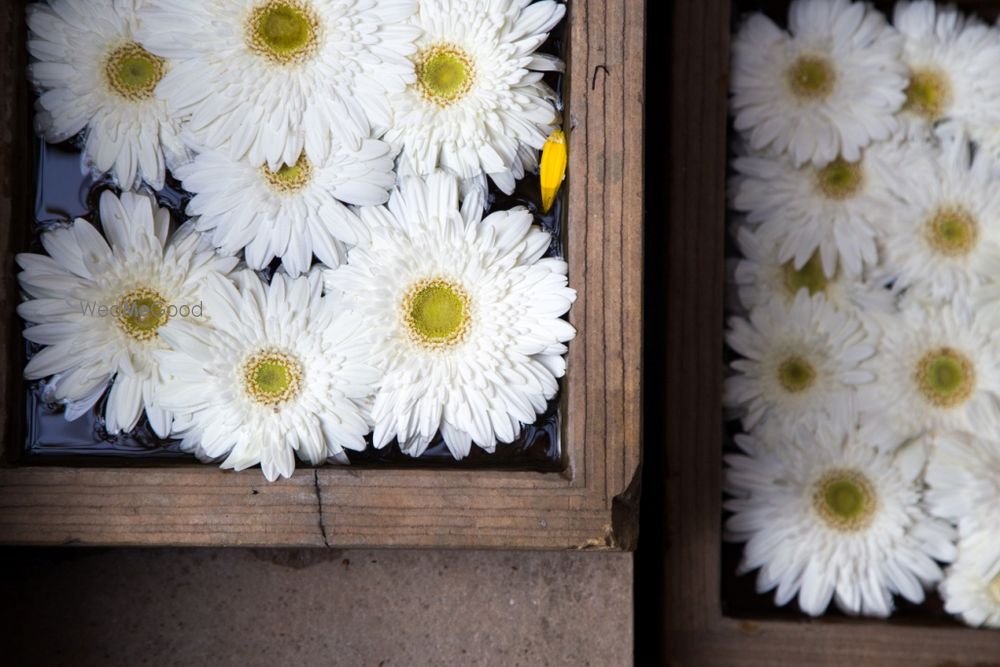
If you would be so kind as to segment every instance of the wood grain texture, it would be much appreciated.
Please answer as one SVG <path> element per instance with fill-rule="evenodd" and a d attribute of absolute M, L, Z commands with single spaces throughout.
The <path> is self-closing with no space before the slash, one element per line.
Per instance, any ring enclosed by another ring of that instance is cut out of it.
<path fill-rule="evenodd" d="M 449 547 L 633 549 L 636 531 L 641 418 L 642 244 L 642 183 L 644 4 L 641 0 L 614 0 L 603 4 L 578 0 L 569 4 L 570 35 L 565 126 L 569 131 L 568 212 L 565 224 L 571 284 L 580 296 L 569 317 L 580 333 L 570 347 L 563 397 L 565 472 L 552 474 L 496 471 L 411 471 L 328 467 L 298 470 L 292 479 L 268 485 L 255 470 L 237 474 L 205 466 L 89 468 L 8 466 L 0 470 L 0 543 L 139 545 L 304 545 L 350 547 Z M 4 2 L 0 14 L 6 35 L 4 56 L 16 55 L 25 43 L 17 6 Z M 0 66 L 5 91 L 23 89 L 23 65 L 8 57 Z M 4 237 L 5 269 L 0 279 L 4 295 L 15 295 L 8 237 Z M 15 106 L 5 101 L 0 108 L 5 139 L 17 125 Z M 9 188 L 0 219 L 2 229 L 28 224 L 28 219 L 11 218 Z M 6 363 L 4 387 L 20 387 L 14 365 Z M 13 299 L 2 303 L 7 321 L 16 321 Z M 30 152 L 16 158 L 30 165 Z M 5 351 L 18 338 L 3 341 Z"/>
<path fill-rule="evenodd" d="M 0 313 L 8 324 L 8 335 L 0 336 L 0 406 L 10 406 L 5 410 L 0 408 L 0 432 L 5 443 L 18 440 L 23 432 L 20 410 L 11 416 L 12 408 L 20 405 L 17 395 L 21 390 L 20 370 L 23 365 L 21 338 L 13 333 L 20 331 L 20 323 L 14 311 L 19 298 L 13 277 L 16 271 L 13 255 L 27 234 L 19 234 L 12 221 L 25 215 L 32 197 L 29 184 L 32 159 L 30 144 L 30 104 L 22 74 L 27 61 L 24 21 L 20 19 L 22 11 L 17 5 L 4 3 L 0 11 Z M 5 448 L 0 448 L 1 456 Z"/>
<path fill-rule="evenodd" d="M 1000 639 L 995 631 L 976 630 L 955 626 L 927 628 L 872 621 L 826 622 L 744 621 L 722 618 L 705 631 L 690 635 L 671 650 L 671 665 L 718 667 L 833 666 L 874 667 L 1000 667 Z"/>
<path fill-rule="evenodd" d="M 725 194 L 726 127 L 729 5 L 723 0 L 708 1 L 687 0 L 674 3 L 674 29 L 671 56 L 671 106 L 669 210 L 667 277 L 667 358 L 666 487 L 668 627 L 673 631 L 691 627 L 704 627 L 719 616 L 719 580 L 721 496 L 721 441 L 722 319 Z M 690 608 L 676 604 L 674 596 L 699 603 Z"/>
<path fill-rule="evenodd" d="M 670 170 L 666 176 L 669 199 L 666 390 L 664 411 L 656 411 L 667 437 L 663 468 L 666 526 L 663 590 L 664 599 L 663 654 L 669 664 L 688 667 L 760 667 L 776 665 L 871 665 L 877 667 L 997 667 L 1000 663 L 1000 633 L 967 629 L 957 626 L 919 627 L 869 620 L 802 622 L 734 619 L 724 616 L 720 596 L 722 437 L 721 389 L 724 372 L 722 356 L 727 103 L 730 14 L 729 0 L 680 0 L 674 3 L 671 47 Z"/>

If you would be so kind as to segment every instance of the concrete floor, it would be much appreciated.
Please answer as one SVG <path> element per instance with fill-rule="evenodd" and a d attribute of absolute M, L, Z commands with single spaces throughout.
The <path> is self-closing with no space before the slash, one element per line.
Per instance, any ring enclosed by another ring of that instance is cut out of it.
<path fill-rule="evenodd" d="M 260 665 L 439 666 L 462 665 L 564 665 L 609 667 L 632 664 L 632 555 L 600 553 L 231 549 L 74 550 L 7 549 L 0 551 L 0 616 L 4 637 L 4 665 L 120 665 L 251 666 Z"/>

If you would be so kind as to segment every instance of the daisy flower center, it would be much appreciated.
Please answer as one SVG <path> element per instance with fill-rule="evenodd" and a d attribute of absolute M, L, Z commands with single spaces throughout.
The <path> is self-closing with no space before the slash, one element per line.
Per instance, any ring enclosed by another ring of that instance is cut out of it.
<path fill-rule="evenodd" d="M 472 60 L 464 50 L 456 46 L 448 44 L 438 44 L 418 52 L 415 67 L 418 87 L 423 97 L 443 108 L 448 106 L 459 100 L 469 92 L 475 80 L 475 68 Z"/>
<path fill-rule="evenodd" d="M 816 376 L 815 370 L 809 362 L 800 356 L 796 355 L 785 359 L 778 368 L 778 379 L 783 388 L 790 393 L 799 393 L 808 389 L 814 384 Z"/>
<path fill-rule="evenodd" d="M 118 302 L 117 324 L 124 333 L 134 340 L 139 341 L 148 341 L 157 337 L 157 330 L 169 320 L 167 301 L 159 293 L 151 289 L 143 287 L 128 292 L 121 297 Z"/>
<path fill-rule="evenodd" d="M 466 291 L 459 284 L 439 278 L 418 282 L 406 294 L 402 303 L 402 317 L 409 335 L 417 344 L 430 349 L 442 349 L 454 346 L 463 341 L 470 327 L 470 300 Z"/>
<path fill-rule="evenodd" d="M 834 67 L 830 60 L 823 56 L 815 54 L 802 54 L 786 69 L 786 78 L 793 95 L 803 101 L 821 101 L 830 95 L 834 89 L 837 77 Z"/>
<path fill-rule="evenodd" d="M 105 79 L 110 89 L 123 98 L 134 101 L 144 100 L 152 98 L 156 87 L 165 74 L 166 61 L 150 53 L 136 42 L 127 42 L 111 50 L 105 59 L 104 68 Z"/>
<path fill-rule="evenodd" d="M 266 349 L 250 356 L 242 364 L 241 373 L 245 390 L 248 396 L 259 404 L 267 406 L 277 406 L 293 399 L 300 393 L 303 375 L 303 367 L 299 360 L 290 355 L 275 349 Z"/>
<path fill-rule="evenodd" d="M 959 257 L 967 255 L 975 246 L 978 239 L 978 226 L 976 220 L 968 211 L 961 207 L 947 207 L 939 210 L 928 220 L 926 227 L 926 237 L 931 247 L 940 254 L 949 257 Z"/>
<path fill-rule="evenodd" d="M 858 192 L 863 184 L 864 176 L 860 163 L 854 163 L 848 162 L 841 158 L 838 158 L 826 166 L 816 171 L 816 183 L 820 192 L 828 198 L 834 200 L 845 200 Z"/>
<path fill-rule="evenodd" d="M 874 516 L 877 504 L 876 494 L 870 481 L 861 473 L 853 470 L 833 470 L 821 477 L 814 487 L 813 500 L 814 507 L 821 518 L 832 529 L 843 532 L 855 532 L 869 526 Z"/>
<path fill-rule="evenodd" d="M 246 25 L 246 38 L 249 48 L 259 55 L 276 64 L 283 65 L 302 62 L 315 53 L 318 43 L 319 21 L 316 15 L 308 5 L 300 0 L 272 0 L 259 5 L 251 12 Z"/>
<path fill-rule="evenodd" d="M 312 165 L 303 153 L 293 166 L 283 165 L 276 171 L 270 170 L 267 165 L 261 166 L 261 172 L 271 189 L 279 193 L 290 193 L 299 191 L 310 182 L 312 175 Z"/>
<path fill-rule="evenodd" d="M 828 279 L 823 270 L 819 254 L 815 252 L 806 263 L 799 269 L 794 269 L 794 260 L 783 264 L 784 284 L 788 293 L 793 296 L 797 294 L 803 288 L 808 290 L 810 295 L 825 291 L 828 283 Z"/>
<path fill-rule="evenodd" d="M 1000 574 L 998 574 L 992 581 L 990 585 L 989 590 L 995 602 L 1000 606 Z"/>
<path fill-rule="evenodd" d="M 922 395 L 935 406 L 949 408 L 961 404 L 972 395 L 975 385 L 975 370 L 971 361 L 963 354 L 951 348 L 943 347 L 926 353 L 918 362 L 914 378 Z"/>
<path fill-rule="evenodd" d="M 935 68 L 929 67 L 915 69 L 911 71 L 910 81 L 905 92 L 906 98 L 904 109 L 923 117 L 931 121 L 936 121 L 943 117 L 951 101 L 951 85 L 947 76 L 941 71 Z"/>

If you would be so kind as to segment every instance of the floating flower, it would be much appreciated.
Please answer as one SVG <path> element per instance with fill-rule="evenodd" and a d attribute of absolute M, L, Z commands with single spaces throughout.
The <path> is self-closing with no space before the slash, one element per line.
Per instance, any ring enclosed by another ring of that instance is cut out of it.
<path fill-rule="evenodd" d="M 955 304 L 931 308 L 907 299 L 897 315 L 872 314 L 872 319 L 879 322 L 883 333 L 879 351 L 870 365 L 878 380 L 859 389 L 859 402 L 873 417 L 866 421 L 889 439 L 883 441 L 881 436 L 873 432 L 870 438 L 890 447 L 897 439 L 937 434 L 951 430 L 991 431 L 1000 427 L 1000 342 L 996 334 Z"/>
<path fill-rule="evenodd" d="M 174 349 L 158 353 L 161 365 L 172 373 L 160 394 L 163 405 L 179 414 L 172 435 L 181 438 L 181 448 L 209 461 L 226 456 L 220 467 L 241 470 L 259 463 L 268 481 L 293 475 L 296 457 L 315 465 L 328 460 L 347 464 L 344 448 L 362 451 L 369 431 L 368 404 L 378 376 L 369 363 L 369 333 L 361 321 L 348 313 L 334 296 L 322 296 L 322 278 L 317 271 L 292 279 L 278 272 L 267 286 L 250 270 L 237 273 L 237 285 L 217 275 L 207 281 L 204 297 L 205 310 L 215 326 L 208 333 L 191 328 L 173 330 L 166 336 Z"/>
<path fill-rule="evenodd" d="M 967 624 L 973 627 L 1000 628 L 1000 523 L 995 521 L 988 526 L 981 528 L 959 541 L 959 558 L 948 570 L 945 578 L 939 588 L 947 612 L 958 616 Z"/>
<path fill-rule="evenodd" d="M 482 202 L 473 196 L 458 209 L 458 185 L 454 177 L 439 172 L 426 179 L 406 178 L 390 198 L 388 207 L 361 208 L 361 218 L 372 231 L 371 239 L 351 250 L 346 264 L 327 274 L 327 288 L 344 292 L 365 332 L 374 340 L 374 354 L 382 376 L 373 407 L 375 447 L 382 448 L 396 437 L 403 452 L 419 457 L 439 430 L 456 460 L 468 456 L 472 442 L 491 453 L 498 442 L 512 442 L 524 423 L 532 423 L 558 391 L 557 379 L 564 375 L 566 344 L 576 332 L 562 317 L 575 299 L 575 291 L 567 287 L 567 263 L 557 258 L 542 258 L 551 243 L 549 234 L 532 225 L 532 214 L 522 207 L 494 213 L 482 220 Z"/>
<path fill-rule="evenodd" d="M 174 112 L 188 118 L 186 139 L 196 148 L 226 148 L 234 159 L 248 159 L 254 166 L 266 163 L 272 169 L 295 164 L 304 150 L 315 164 L 324 164 L 338 141 L 353 148 L 370 135 L 373 126 L 385 128 L 390 122 L 387 94 L 400 91 L 415 78 L 410 60 L 418 30 L 405 24 L 416 8 L 415 0 L 214 0 L 145 0 L 141 39 L 151 52 L 175 62 L 158 87 L 158 93 L 168 99 Z"/>
<path fill-rule="evenodd" d="M 832 599 L 844 613 L 886 617 L 893 611 L 893 593 L 915 603 L 923 602 L 926 588 L 943 577 L 937 561 L 948 562 L 954 558 L 953 531 L 946 523 L 928 516 L 919 504 L 924 453 L 922 447 L 907 446 L 893 454 L 882 453 L 865 442 L 851 438 L 843 440 L 820 428 L 809 440 L 798 441 L 798 446 L 727 456 L 726 489 L 733 497 L 724 503 L 732 515 L 725 523 L 728 540 L 746 543 L 738 573 L 745 573 L 760 568 L 757 580 L 758 593 L 776 589 L 775 602 L 781 607 L 797 596 L 801 611 L 814 616 L 824 613 Z"/>
<path fill-rule="evenodd" d="M 802 269 L 818 253 L 823 273 L 830 278 L 839 270 L 851 279 L 861 276 L 865 267 L 875 267 L 878 261 L 878 241 L 889 216 L 898 202 L 897 192 L 903 189 L 910 170 L 923 169 L 934 153 L 926 145 L 902 143 L 897 139 L 872 145 L 854 162 L 839 158 L 820 168 L 809 165 L 798 168 L 784 158 L 763 155 L 738 157 L 732 163 L 738 175 L 734 181 L 732 204 L 734 209 L 747 213 L 747 222 L 758 227 L 762 243 L 776 246 L 779 263 L 791 262 L 794 270 Z"/>
<path fill-rule="evenodd" d="M 843 434 L 853 428 L 857 418 L 856 390 L 858 386 L 873 380 L 874 376 L 865 362 L 875 354 L 877 341 L 861 322 L 847 313 L 840 312 L 820 295 L 812 296 L 802 289 L 789 306 L 776 299 L 751 311 L 747 320 L 736 316 L 730 319 L 726 342 L 743 357 L 730 362 L 735 374 L 726 379 L 723 399 L 725 406 L 740 410 L 744 429 L 751 429 L 764 419 L 774 420 L 780 428 L 803 424 L 812 429 L 823 424 Z"/>
<path fill-rule="evenodd" d="M 828 301 L 839 309 L 863 316 L 870 312 L 891 312 L 895 305 L 895 295 L 876 281 L 871 279 L 847 278 L 843 271 L 838 270 L 830 277 L 823 272 L 818 251 L 803 265 L 796 270 L 793 260 L 782 262 L 778 259 L 777 246 L 763 241 L 760 234 L 747 227 L 740 227 L 736 233 L 736 243 L 743 257 L 735 261 L 734 278 L 742 306 L 749 310 L 774 300 L 782 300 L 789 306 L 800 291 L 805 290 L 811 295 L 822 294 Z"/>
<path fill-rule="evenodd" d="M 417 79 L 406 90 L 391 97 L 394 119 L 384 138 L 402 149 L 400 174 L 425 176 L 442 168 L 464 179 L 472 179 L 484 190 L 486 173 L 503 192 L 512 193 L 517 179 L 537 166 L 537 155 L 559 118 L 552 100 L 554 94 L 541 80 L 543 71 L 562 69 L 559 60 L 535 52 L 565 13 L 565 5 L 550 0 L 528 3 L 518 0 L 497 0 L 486 4 L 475 0 L 422 0 L 412 22 L 422 31 L 413 60 Z"/>
<path fill-rule="evenodd" d="M 906 178 L 898 179 L 899 202 L 885 218 L 882 263 L 877 273 L 897 289 L 912 288 L 940 301 L 952 301 L 956 294 L 966 294 L 985 284 L 1000 272 L 1000 194 L 993 172 L 997 164 L 991 156 L 980 152 L 973 161 L 968 143 L 964 141 L 945 142 L 944 150 L 927 154 L 934 159 L 908 165 Z"/>
<path fill-rule="evenodd" d="M 734 38 L 732 66 L 732 105 L 736 129 L 746 133 L 755 150 L 770 149 L 787 154 L 796 166 L 809 162 L 821 168 L 841 156 L 848 162 L 857 162 L 861 149 L 871 142 L 888 139 L 898 126 L 895 114 L 905 102 L 906 68 L 899 58 L 903 40 L 869 4 L 844 0 L 796 0 L 789 5 L 789 34 L 779 29 L 769 18 L 758 12 L 749 17 Z"/>
<path fill-rule="evenodd" d="M 28 48 L 34 60 L 28 67 L 29 78 L 40 92 L 36 105 L 35 129 L 48 143 L 64 142 L 86 129 L 83 152 L 86 160 L 101 173 L 110 171 L 123 189 L 132 188 L 140 178 L 157 190 L 164 186 L 165 166 L 186 159 L 186 150 L 179 138 L 180 126 L 178 119 L 170 114 L 164 98 L 156 92 L 159 82 L 172 68 L 171 62 L 146 50 L 137 40 L 136 0 L 94 0 L 85 4 L 68 0 L 53 0 L 47 4 L 37 3 L 28 6 L 27 19 L 30 30 Z"/>
<path fill-rule="evenodd" d="M 84 219 L 43 233 L 40 240 L 48 255 L 20 254 L 15 258 L 23 270 L 18 279 L 29 300 L 19 305 L 18 314 L 30 324 L 24 331 L 25 339 L 45 347 L 30 359 L 23 373 L 29 381 L 54 376 L 47 390 L 49 399 L 67 403 L 66 418 L 72 420 L 93 406 L 113 379 L 105 411 L 106 428 L 110 434 L 133 429 L 144 410 L 155 433 L 165 437 L 170 430 L 171 414 L 156 399 L 165 378 L 154 352 L 165 349 L 164 334 L 180 326 L 202 333 L 208 326 L 201 298 L 201 285 L 212 276 L 221 278 L 233 269 L 237 260 L 216 255 L 209 244 L 188 225 L 169 236 L 170 216 L 150 195 L 125 193 L 119 198 L 106 190 L 100 198 L 100 219 L 109 243 Z"/>
<path fill-rule="evenodd" d="M 932 125 L 945 122 L 965 131 L 1000 125 L 1000 76 L 994 64 L 1000 59 L 1000 33 L 976 18 L 965 16 L 953 6 L 939 6 L 931 0 L 923 0 L 916 2 L 897 2 L 894 10 L 893 23 L 905 39 L 902 58 L 909 71 L 903 116 L 925 131 Z"/>
<path fill-rule="evenodd" d="M 979 435 L 957 432 L 945 432 L 933 439 L 933 452 L 926 476 L 928 490 L 926 494 L 926 504 L 933 514 L 956 523 L 964 535 L 968 535 L 996 521 L 998 516 L 996 508 L 1000 506 L 1000 445 L 997 431 L 987 431 Z"/>
<path fill-rule="evenodd" d="M 385 202 L 394 183 L 393 156 L 387 144 L 367 138 L 356 151 L 337 146 L 323 164 L 313 164 L 304 153 L 293 165 L 273 170 L 266 165 L 256 166 L 245 160 L 233 160 L 225 152 L 211 151 L 200 154 L 193 162 L 177 169 L 176 174 L 186 190 L 195 194 L 186 208 L 190 215 L 200 216 L 196 224 L 198 230 L 210 232 L 213 243 L 225 254 L 235 254 L 246 247 L 246 262 L 253 269 L 264 269 L 276 257 L 280 257 L 287 274 L 296 276 L 310 269 L 313 253 L 328 266 L 337 267 L 346 255 L 343 243 L 355 243 L 359 240 L 357 216 L 341 202 L 357 205 L 377 205 Z"/>

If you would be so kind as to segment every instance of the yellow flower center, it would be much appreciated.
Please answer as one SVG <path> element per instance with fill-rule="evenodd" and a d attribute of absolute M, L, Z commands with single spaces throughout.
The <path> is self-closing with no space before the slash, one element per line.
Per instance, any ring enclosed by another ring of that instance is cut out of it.
<path fill-rule="evenodd" d="M 446 44 L 440 44 L 423 49 L 417 54 L 415 66 L 418 88 L 425 99 L 434 103 L 443 108 L 459 100 L 469 92 L 475 80 L 475 68 L 472 60 L 466 52 L 457 46 Z"/>
<path fill-rule="evenodd" d="M 989 590 L 995 602 L 1000 606 L 1000 573 L 991 582 Z"/>
<path fill-rule="evenodd" d="M 291 193 L 299 191 L 311 181 L 312 175 L 312 165 L 303 153 L 294 165 L 282 165 L 277 171 L 272 171 L 265 165 L 261 167 L 261 172 L 271 189 L 279 193 Z"/>
<path fill-rule="evenodd" d="M 952 95 L 951 83 L 945 73 L 935 68 L 918 68 L 911 71 L 910 81 L 905 92 L 906 98 L 904 109 L 932 121 L 936 121 L 943 117 L 951 103 Z"/>
<path fill-rule="evenodd" d="M 402 302 L 402 318 L 411 340 L 426 348 L 433 349 L 444 349 L 458 344 L 465 338 L 470 328 L 470 300 L 466 291 L 459 284 L 440 278 L 436 278 L 419 282 L 409 289 Z"/>
<path fill-rule="evenodd" d="M 116 319 L 119 328 L 135 341 L 147 341 L 157 338 L 159 328 L 165 324 L 169 318 L 167 302 L 159 293 L 149 288 L 142 287 L 126 293 L 120 297 L 117 304 L 118 308 Z"/>
<path fill-rule="evenodd" d="M 830 471 L 818 480 L 814 487 L 813 496 L 813 506 L 824 522 L 831 528 L 843 532 L 855 532 L 870 526 L 877 507 L 877 498 L 873 487 L 869 480 L 861 473 L 853 470 L 841 469 Z"/>
<path fill-rule="evenodd" d="M 106 57 L 103 70 L 108 86 L 122 98 L 133 101 L 139 101 L 152 98 L 156 87 L 165 74 L 166 68 L 165 60 L 148 52 L 136 42 L 127 42 L 111 50 Z"/>
<path fill-rule="evenodd" d="M 258 404 L 275 407 L 293 399 L 300 393 L 303 375 L 303 367 L 297 358 L 276 349 L 265 349 L 247 358 L 240 367 L 246 394 Z"/>
<path fill-rule="evenodd" d="M 821 101 L 830 95 L 834 89 L 837 78 L 836 72 L 833 65 L 827 57 L 815 54 L 802 54 L 786 69 L 786 78 L 792 94 L 803 101 Z"/>
<path fill-rule="evenodd" d="M 778 379 L 783 388 L 790 393 L 799 393 L 808 389 L 814 384 L 816 376 L 815 370 L 809 362 L 800 356 L 796 355 L 783 360 L 778 369 Z"/>
<path fill-rule="evenodd" d="M 931 247 L 940 254 L 949 257 L 959 257 L 967 255 L 975 246 L 979 236 L 978 224 L 975 218 L 965 209 L 961 207 L 946 207 L 938 210 L 928 221 L 926 225 L 926 238 Z"/>
<path fill-rule="evenodd" d="M 837 158 L 826 166 L 816 171 L 816 183 L 820 192 L 828 198 L 834 200 L 844 200 L 856 194 L 863 184 L 864 174 L 860 164 L 848 162 L 841 158 Z"/>
<path fill-rule="evenodd" d="M 927 353 L 918 361 L 914 376 L 915 381 L 922 395 L 932 404 L 939 407 L 950 408 L 965 402 L 972 394 L 975 388 L 976 380 L 975 369 L 971 361 L 963 354 L 949 347 L 943 347 Z"/>
<path fill-rule="evenodd" d="M 319 20 L 315 13 L 304 0 L 271 0 L 256 6 L 250 14 L 246 26 L 246 38 L 249 49 L 275 64 L 284 65 L 302 62 L 315 54 L 318 46 Z"/>
<path fill-rule="evenodd" d="M 786 289 L 789 294 L 794 296 L 802 289 L 807 289 L 811 295 L 825 291 L 828 284 L 828 279 L 823 270 L 819 254 L 817 251 L 810 258 L 800 269 L 794 269 L 794 261 L 787 262 L 783 265 L 784 283 Z"/>

